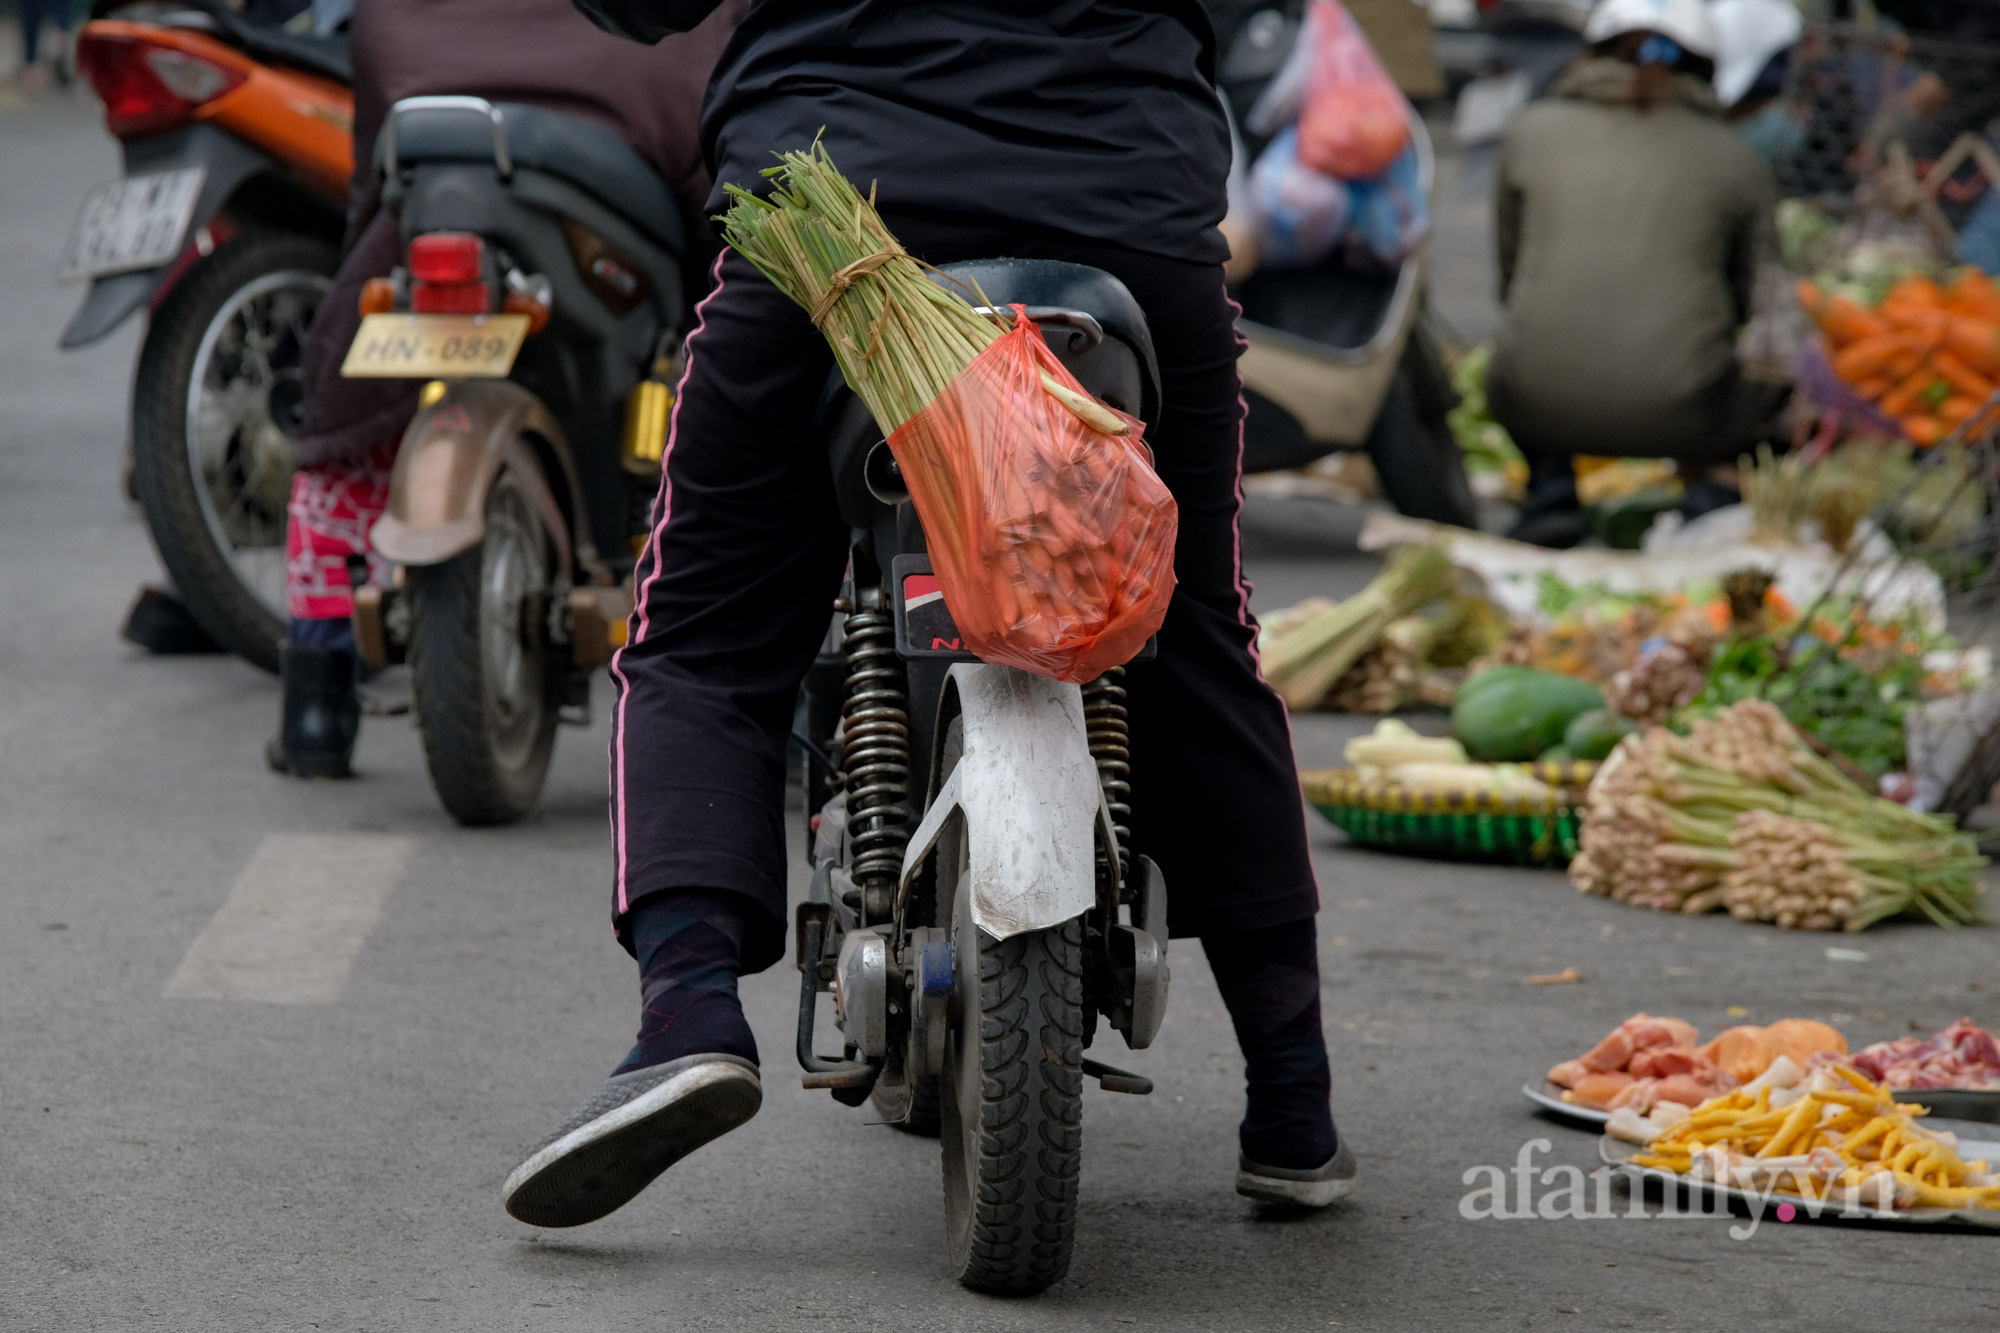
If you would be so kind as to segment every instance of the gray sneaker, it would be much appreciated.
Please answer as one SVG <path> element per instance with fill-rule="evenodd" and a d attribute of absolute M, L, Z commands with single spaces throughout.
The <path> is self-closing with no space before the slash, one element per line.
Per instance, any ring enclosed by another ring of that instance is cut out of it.
<path fill-rule="evenodd" d="M 761 1082 L 756 1064 L 732 1055 L 698 1054 L 612 1077 L 507 1178 L 504 1207 L 514 1217 L 536 1227 L 568 1227 L 598 1220 L 625 1204 L 682 1157 L 749 1120 L 761 1106 Z"/>
<path fill-rule="evenodd" d="M 1353 1193 L 1357 1186 L 1357 1161 L 1348 1141 L 1342 1137 L 1335 1153 L 1322 1167 L 1306 1170 L 1277 1168 L 1261 1165 L 1240 1154 L 1236 1191 L 1241 1195 L 1265 1202 L 1311 1208 L 1322 1208 Z"/>

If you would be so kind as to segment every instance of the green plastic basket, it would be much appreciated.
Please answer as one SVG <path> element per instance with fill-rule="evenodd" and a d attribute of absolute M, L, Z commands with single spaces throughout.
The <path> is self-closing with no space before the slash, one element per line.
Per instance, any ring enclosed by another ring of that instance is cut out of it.
<path fill-rule="evenodd" d="M 1556 789 L 1550 798 L 1501 797 L 1487 791 L 1413 792 L 1390 781 L 1365 782 L 1351 769 L 1314 770 L 1300 774 L 1306 796 L 1321 815 L 1359 844 L 1446 858 L 1536 866 L 1564 867 L 1577 852 L 1583 793 L 1597 766 L 1585 763 L 1529 765 L 1532 774 Z"/>

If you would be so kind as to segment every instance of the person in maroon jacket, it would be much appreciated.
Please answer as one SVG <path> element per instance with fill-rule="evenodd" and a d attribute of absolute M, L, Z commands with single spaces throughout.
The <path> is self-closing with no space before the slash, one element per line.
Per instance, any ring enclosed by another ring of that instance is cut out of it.
<path fill-rule="evenodd" d="M 339 369 L 359 325 L 358 296 L 367 279 L 386 275 L 401 259 L 397 220 L 381 210 L 374 142 L 391 105 L 409 96 L 456 93 L 543 106 L 605 124 L 631 143 L 678 193 L 695 238 L 690 290 L 700 291 L 715 247 L 702 209 L 712 185 L 697 139 L 698 114 L 709 76 L 749 0 L 728 0 L 690 31 L 648 47 L 615 38 L 586 23 L 567 0 L 359 0 L 349 29 L 355 100 L 355 163 L 344 255 L 331 289 L 320 306 L 303 353 L 303 407 L 287 539 L 290 630 L 282 655 L 285 696 L 279 731 L 265 751 L 272 768 L 302 776 L 347 776 L 359 721 L 347 561 L 367 554 L 367 532 L 386 505 L 389 474 L 403 430 L 415 412 L 419 380 L 342 379 Z"/>

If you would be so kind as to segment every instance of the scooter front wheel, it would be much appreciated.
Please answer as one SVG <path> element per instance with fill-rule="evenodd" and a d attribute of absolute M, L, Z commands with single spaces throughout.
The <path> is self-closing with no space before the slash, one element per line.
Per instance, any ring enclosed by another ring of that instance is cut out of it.
<path fill-rule="evenodd" d="M 999 941 L 973 924 L 962 852 L 949 885 L 940 865 L 940 900 L 950 902 L 955 978 L 942 1077 L 939 1082 L 948 1250 L 954 1276 L 968 1287 L 995 1294 L 1034 1295 L 1067 1274 L 1074 1235 L 1081 1150 L 1083 1003 L 1083 941 L 1081 919 Z"/>

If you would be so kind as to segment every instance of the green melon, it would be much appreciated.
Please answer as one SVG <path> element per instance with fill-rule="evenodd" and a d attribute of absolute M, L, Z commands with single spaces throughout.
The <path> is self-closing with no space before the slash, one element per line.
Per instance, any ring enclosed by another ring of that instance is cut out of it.
<path fill-rule="evenodd" d="M 1594 686 L 1574 678 L 1527 668 L 1492 667 L 1471 677 L 1459 691 L 1452 713 L 1454 731 L 1472 759 L 1484 762 L 1528 762 L 1564 740 L 1567 728 L 1579 715 L 1605 707 L 1602 695 Z"/>

